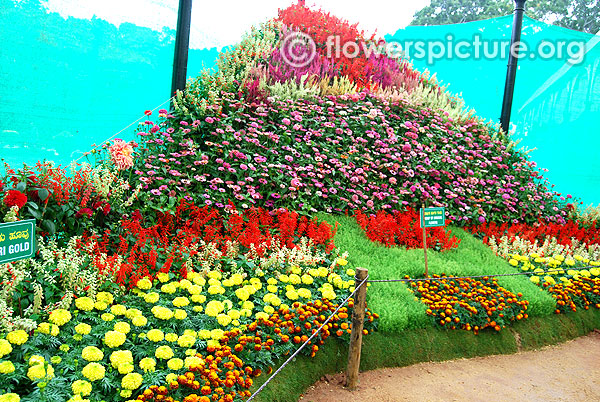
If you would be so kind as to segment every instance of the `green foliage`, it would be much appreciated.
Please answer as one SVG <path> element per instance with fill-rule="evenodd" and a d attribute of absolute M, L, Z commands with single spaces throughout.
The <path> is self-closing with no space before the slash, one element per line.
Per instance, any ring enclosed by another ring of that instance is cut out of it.
<path fill-rule="evenodd" d="M 410 25 L 440 25 L 462 23 L 498 17 L 511 14 L 514 8 L 514 2 L 510 0 L 432 0 L 431 4 L 418 11 Z M 526 14 L 533 18 L 567 28 L 594 34 L 600 30 L 600 22 L 597 17 L 600 13 L 600 0 L 528 0 L 526 4 Z"/>
<path fill-rule="evenodd" d="M 327 221 L 331 224 L 338 223 L 338 230 L 334 239 L 337 247 L 349 252 L 350 260 L 355 266 L 367 268 L 371 279 L 399 279 L 406 275 L 413 277 L 423 276 L 424 270 L 424 254 L 422 249 L 408 250 L 400 248 L 387 248 L 369 240 L 352 217 L 341 217 L 319 214 L 319 219 Z M 462 241 L 457 249 L 442 252 L 428 251 L 428 264 L 430 273 L 440 274 L 444 273 L 449 276 L 461 276 L 514 273 L 514 269 L 504 260 L 496 255 L 478 239 L 458 228 L 452 228 L 452 232 Z M 426 306 L 416 299 L 404 283 L 392 283 L 372 283 L 367 293 L 369 307 L 380 316 L 380 328 L 385 331 L 397 332 L 402 330 L 428 327 L 430 323 L 425 313 Z M 514 293 L 522 293 L 524 299 L 530 302 L 528 313 L 531 316 L 545 316 L 553 313 L 555 304 L 553 298 L 534 284 L 525 276 L 499 277 L 499 285 Z"/>

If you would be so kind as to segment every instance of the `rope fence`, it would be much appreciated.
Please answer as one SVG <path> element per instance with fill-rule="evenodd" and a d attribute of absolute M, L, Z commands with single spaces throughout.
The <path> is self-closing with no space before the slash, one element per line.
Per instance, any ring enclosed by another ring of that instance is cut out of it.
<path fill-rule="evenodd" d="M 248 402 L 254 399 L 268 384 L 273 378 L 281 372 L 283 368 L 293 360 L 305 346 L 307 346 L 316 335 L 321 331 L 338 312 L 358 291 L 367 281 L 368 275 L 359 285 L 355 287 L 355 289 L 336 309 L 324 322 L 318 329 L 314 331 L 312 335 L 287 359 L 260 387 L 251 395 L 247 401 Z"/>

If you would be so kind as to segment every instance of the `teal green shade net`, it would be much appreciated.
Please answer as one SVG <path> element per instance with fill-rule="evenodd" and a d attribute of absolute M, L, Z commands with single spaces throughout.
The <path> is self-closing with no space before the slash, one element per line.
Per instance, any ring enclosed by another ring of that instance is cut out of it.
<path fill-rule="evenodd" d="M 530 49 L 537 49 L 542 41 L 570 43 L 576 41 L 586 45 L 583 62 L 571 66 L 567 63 L 568 57 L 543 59 L 527 57 L 519 60 L 511 119 L 511 128 L 514 132 L 513 139 L 520 140 L 519 145 L 533 150 L 530 155 L 539 167 L 549 169 L 546 175 L 555 186 L 554 190 L 579 197 L 585 205 L 600 203 L 600 138 L 597 127 L 600 117 L 600 42 L 600 37 L 554 26 L 526 17 L 523 22 L 522 39 Z M 428 69 L 454 93 L 461 93 L 467 105 L 475 110 L 479 116 L 497 123 L 500 118 L 508 58 L 497 57 L 493 59 L 453 59 L 443 58 L 429 65 L 427 60 L 412 60 L 415 67 L 421 71 Z M 447 41 L 447 35 L 452 35 L 454 43 L 462 40 L 471 41 L 476 34 L 486 41 L 502 40 L 510 41 L 513 19 L 512 15 L 498 18 L 461 24 L 437 26 L 411 26 L 386 36 L 386 40 L 404 43 L 411 40 L 436 41 Z"/>
<path fill-rule="evenodd" d="M 57 13 L 49 13 L 38 1 L 24 0 L 19 3 L 7 0 L 0 0 L 0 156 L 14 168 L 46 159 L 65 166 L 91 149 L 93 143 L 99 144 L 142 116 L 145 110 L 155 108 L 170 97 L 175 31 L 164 27 L 162 32 L 126 23 L 118 27 L 98 18 L 91 19 L 63 18 Z M 188 76 L 196 76 L 202 68 L 214 66 L 218 53 L 217 49 L 190 50 Z M 116 137 L 126 140 L 134 139 L 135 124 Z M 161 106 L 168 108 L 168 101 Z"/>

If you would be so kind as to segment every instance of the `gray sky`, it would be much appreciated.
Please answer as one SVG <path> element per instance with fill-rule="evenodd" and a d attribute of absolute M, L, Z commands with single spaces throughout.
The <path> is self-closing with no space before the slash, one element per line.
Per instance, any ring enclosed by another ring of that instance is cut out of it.
<path fill-rule="evenodd" d="M 220 47 L 236 43 L 242 34 L 252 26 L 275 16 L 279 8 L 285 8 L 297 0 L 195 0 L 193 4 L 191 48 Z M 42 0 L 48 9 L 59 13 L 65 18 L 69 16 L 90 19 L 95 15 L 116 25 L 126 22 L 159 30 L 166 26 L 174 29 L 176 25 L 178 0 Z M 393 1 L 389 0 L 372 0 L 368 1 L 350 0 L 305 0 L 308 6 L 320 8 L 353 23 L 359 22 L 359 28 L 371 32 L 377 31 L 379 35 L 390 34 L 410 23 L 415 12 L 429 4 L 430 0 Z"/>

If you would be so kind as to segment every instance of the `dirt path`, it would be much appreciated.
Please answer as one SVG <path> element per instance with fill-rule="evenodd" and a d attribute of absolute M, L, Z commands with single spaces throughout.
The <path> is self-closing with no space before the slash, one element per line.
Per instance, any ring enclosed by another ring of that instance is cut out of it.
<path fill-rule="evenodd" d="M 359 375 L 359 389 L 352 393 L 342 388 L 343 375 L 339 374 L 320 381 L 310 388 L 301 400 L 302 402 L 371 401 L 408 401 L 412 402 L 455 401 L 481 402 L 510 401 L 581 401 L 589 402 L 600 401 L 600 333 L 597 332 L 560 345 L 539 350 L 508 355 L 493 356 L 438 363 L 423 363 L 407 367 L 369 371 Z"/>

